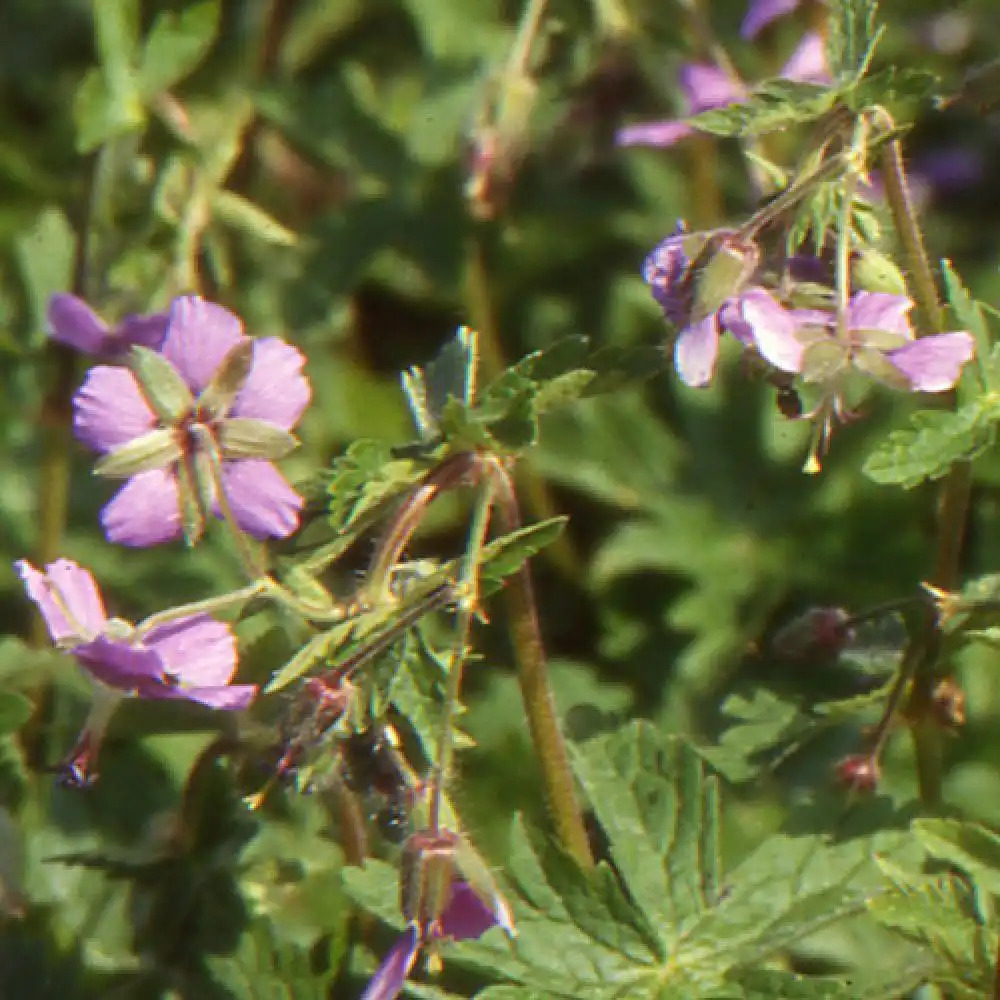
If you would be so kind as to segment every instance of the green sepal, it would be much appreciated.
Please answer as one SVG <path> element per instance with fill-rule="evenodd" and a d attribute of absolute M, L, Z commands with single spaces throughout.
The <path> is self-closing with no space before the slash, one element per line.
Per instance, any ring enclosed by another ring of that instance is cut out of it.
<path fill-rule="evenodd" d="M 263 459 L 271 461 L 278 460 L 293 451 L 298 445 L 298 440 L 294 435 L 270 422 L 253 418 L 236 417 L 222 420 L 218 426 L 217 437 L 223 458 L 231 460 L 244 459 Z"/>
<path fill-rule="evenodd" d="M 690 321 L 695 323 L 717 311 L 725 301 L 742 290 L 759 264 L 759 255 L 753 244 L 742 244 L 725 238 L 711 255 L 706 264 L 698 270 L 695 280 L 693 307 Z"/>
<path fill-rule="evenodd" d="M 884 352 L 899 349 L 912 341 L 906 335 L 893 331 L 881 329 L 852 329 L 850 335 L 852 342 L 865 348 L 870 348 L 880 352 Z"/>
<path fill-rule="evenodd" d="M 860 348 L 854 352 L 852 362 L 855 369 L 860 372 L 876 379 L 892 388 L 905 392 L 911 388 L 911 384 L 906 375 L 893 365 L 889 359 L 881 351 L 869 348 Z"/>
<path fill-rule="evenodd" d="M 164 424 L 175 425 L 191 412 L 194 405 L 194 396 L 175 368 L 162 354 L 141 346 L 133 346 L 129 356 L 129 366 L 135 375 L 144 397 L 157 416 Z"/>
<path fill-rule="evenodd" d="M 94 467 L 95 474 L 109 478 L 128 478 L 139 473 L 168 466 L 179 461 L 184 453 L 177 439 L 177 432 L 172 428 L 161 428 L 142 435 L 120 446 L 98 460 Z"/>
<path fill-rule="evenodd" d="M 803 353 L 802 364 L 802 375 L 806 382 L 827 382 L 843 371 L 848 364 L 849 356 L 847 347 L 829 337 L 808 345 Z"/>
<path fill-rule="evenodd" d="M 229 411 L 239 393 L 245 385 L 249 376 L 253 357 L 253 342 L 245 338 L 235 345 L 228 353 L 212 379 L 200 395 L 198 402 L 200 411 L 205 419 L 216 419 L 224 417 Z"/>
<path fill-rule="evenodd" d="M 199 497 L 198 476 L 189 456 L 177 464 L 177 474 L 179 490 L 179 501 L 182 519 L 182 531 L 185 542 L 189 547 L 197 544 L 204 532 L 206 519 L 204 506 Z"/>

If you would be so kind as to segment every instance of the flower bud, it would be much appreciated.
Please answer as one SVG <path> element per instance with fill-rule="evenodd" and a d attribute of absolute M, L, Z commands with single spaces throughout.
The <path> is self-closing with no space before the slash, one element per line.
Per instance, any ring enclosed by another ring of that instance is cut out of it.
<path fill-rule="evenodd" d="M 783 659 L 794 661 L 817 659 L 832 659 L 853 639 L 854 631 L 850 624 L 850 615 L 843 608 L 828 606 L 817 606 L 809 609 L 782 627 L 776 634 L 771 644 L 773 651 Z"/>
<path fill-rule="evenodd" d="M 875 292 L 880 292 L 903 296 L 907 294 L 905 278 L 899 268 L 890 258 L 871 249 L 867 249 L 860 252 L 853 261 L 851 273 L 854 284 L 860 289 Z"/>
<path fill-rule="evenodd" d="M 427 936 L 428 929 L 439 925 L 451 899 L 456 872 L 455 858 L 460 838 L 458 834 L 448 830 L 436 832 L 425 830 L 413 833 L 404 847 L 401 864 L 400 907 L 405 918 L 420 928 L 422 938 Z"/>
<path fill-rule="evenodd" d="M 851 755 L 838 762 L 835 768 L 836 781 L 843 787 L 854 792 L 871 792 L 875 791 L 881 778 L 881 773 L 877 760 L 869 755 Z"/>
<path fill-rule="evenodd" d="M 693 261 L 691 267 L 695 270 L 693 302 L 691 320 L 696 322 L 718 311 L 727 300 L 743 290 L 759 265 L 759 251 L 753 243 L 733 232 L 718 233 L 709 243 L 705 252 L 707 259 Z"/>

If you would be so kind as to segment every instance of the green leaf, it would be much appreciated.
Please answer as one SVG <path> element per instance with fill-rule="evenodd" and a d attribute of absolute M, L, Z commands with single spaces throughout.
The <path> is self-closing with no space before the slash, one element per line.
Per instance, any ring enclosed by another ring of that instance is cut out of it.
<path fill-rule="evenodd" d="M 687 925 L 715 900 L 718 891 L 717 792 L 714 779 L 705 774 L 702 760 L 688 744 L 679 740 L 667 742 L 651 725 L 637 721 L 611 736 L 597 738 L 571 750 L 574 768 L 591 804 L 610 841 L 612 857 L 630 894 L 668 942 L 683 933 Z"/>
<path fill-rule="evenodd" d="M 13 732 L 20 728 L 31 716 L 34 710 L 34 706 L 30 700 L 21 694 L 10 691 L 1 691 L 0 696 L 0 735 Z"/>
<path fill-rule="evenodd" d="M 51 207 L 42 211 L 31 225 L 18 234 L 15 245 L 19 266 L 25 283 L 35 331 L 40 334 L 47 329 L 47 304 L 52 294 L 72 289 L 77 238 L 63 212 L 58 207 Z"/>
<path fill-rule="evenodd" d="M 977 883 L 996 895 L 1000 896 L 1000 837 L 985 827 L 975 823 L 941 819 L 919 819 L 914 822 L 912 830 L 918 841 L 932 857 L 946 861 L 973 877 Z"/>
<path fill-rule="evenodd" d="M 395 459 L 386 444 L 371 440 L 361 439 L 352 443 L 344 454 L 334 461 L 327 489 L 330 498 L 328 509 L 330 524 L 338 534 L 362 527 L 371 515 L 382 509 L 383 505 L 398 496 L 416 482 L 422 474 L 421 466 L 409 459 Z"/>
<path fill-rule="evenodd" d="M 215 191 L 211 197 L 211 205 L 214 216 L 220 221 L 236 230 L 274 245 L 288 247 L 296 245 L 298 239 L 297 235 L 268 214 L 264 209 L 237 193 L 223 189 Z"/>
<path fill-rule="evenodd" d="M 77 128 L 77 149 L 81 152 L 90 152 L 111 138 L 142 127 L 146 120 L 134 65 L 138 47 L 139 33 L 139 0 L 94 0 L 93 9 L 100 70 L 92 70 L 85 77 L 77 91 L 74 102 L 74 117 Z"/>
<path fill-rule="evenodd" d="M 264 688 L 263 693 L 271 693 L 281 690 L 302 676 L 314 666 L 329 659 L 333 653 L 347 642 L 354 626 L 354 622 L 344 622 L 313 637 L 302 647 L 280 668 L 272 676 Z"/>
<path fill-rule="evenodd" d="M 985 425 L 979 402 L 972 402 L 954 412 L 942 411 L 920 411 L 912 415 L 910 428 L 891 432 L 887 440 L 877 447 L 863 464 L 863 473 L 879 484 L 897 484 L 908 490 L 928 479 L 938 479 L 946 474 L 954 462 L 973 459 L 991 444 L 994 434 L 993 426 Z"/>
<path fill-rule="evenodd" d="M 218 32 L 219 20 L 219 0 L 200 0 L 177 13 L 165 10 L 158 14 L 146 40 L 139 68 L 139 76 L 143 94 L 149 98 L 169 89 L 193 71 L 207 54 Z"/>
<path fill-rule="evenodd" d="M 766 82 L 754 91 L 746 101 L 721 108 L 706 111 L 685 120 L 700 131 L 722 137 L 745 138 L 763 135 L 799 124 L 816 121 L 833 107 L 837 96 L 835 91 L 819 85 L 777 79 Z"/>
<path fill-rule="evenodd" d="M 479 358 L 478 334 L 469 327 L 461 326 L 456 332 L 455 336 L 445 344 L 435 359 L 423 367 L 414 366 L 400 376 L 419 435 L 423 440 L 431 440 L 440 433 L 440 425 L 449 401 L 456 400 L 466 409 L 475 403 Z"/>
<path fill-rule="evenodd" d="M 480 592 L 485 598 L 499 589 L 503 580 L 519 570 L 531 557 L 556 540 L 565 528 L 568 517 L 558 516 L 519 529 L 491 542 L 483 548 L 480 566 Z"/>
<path fill-rule="evenodd" d="M 240 937 L 239 946 L 233 955 L 205 955 L 206 966 L 215 986 L 237 1000 L 327 1000 L 332 971 L 314 972 L 309 949 L 278 942 L 275 932 L 267 921 L 255 920 Z"/>
<path fill-rule="evenodd" d="M 854 82 L 863 76 L 881 35 L 881 29 L 876 30 L 877 0 L 835 0 L 831 8 L 827 41 L 827 59 L 834 80 Z"/>
<path fill-rule="evenodd" d="M 987 389 L 997 389 L 997 383 L 990 377 L 993 373 L 985 361 L 991 354 L 992 349 L 987 324 L 981 306 L 971 295 L 962 283 L 960 277 L 954 270 L 949 260 L 945 259 L 941 261 L 942 273 L 948 302 L 956 318 L 958 329 L 967 330 L 976 341 L 976 354 L 979 361 L 979 365 Z"/>
<path fill-rule="evenodd" d="M 968 1000 L 977 1000 L 988 995 L 993 982 L 994 934 L 986 926 L 973 892 L 958 880 L 948 876 L 932 876 L 913 874 L 882 860 L 881 867 L 894 888 L 892 892 L 879 895 L 869 902 L 868 910 L 878 922 L 919 945 L 924 955 L 933 959 L 934 966 L 924 977 L 947 987 L 949 995 Z"/>

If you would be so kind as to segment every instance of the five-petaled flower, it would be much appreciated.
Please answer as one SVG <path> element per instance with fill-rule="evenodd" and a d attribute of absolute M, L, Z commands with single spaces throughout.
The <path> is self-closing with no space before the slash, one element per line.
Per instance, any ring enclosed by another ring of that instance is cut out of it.
<path fill-rule="evenodd" d="M 787 310 L 768 293 L 760 289 L 740 302 L 739 315 L 745 326 L 740 332 L 755 345 L 762 356 L 777 368 L 790 373 L 801 373 L 805 381 L 834 384 L 851 369 L 907 391 L 938 392 L 952 388 L 976 349 L 973 337 L 963 330 L 915 338 L 908 316 L 914 302 L 904 296 L 878 292 L 860 291 L 853 295 L 840 322 L 833 311 L 809 309 Z M 739 323 L 731 323 L 734 332 Z"/>
<path fill-rule="evenodd" d="M 202 613 L 166 621 L 144 630 L 107 615 L 99 589 L 91 573 L 69 559 L 57 559 L 42 572 L 23 559 L 15 564 L 30 598 L 38 606 L 54 644 L 74 657 L 95 683 L 95 702 L 84 730 L 63 771 L 72 783 L 82 784 L 93 778 L 97 753 L 107 720 L 123 696 L 192 701 L 217 709 L 234 710 L 246 708 L 256 695 L 256 685 L 231 683 L 237 666 L 236 640 L 230 626 Z"/>
<path fill-rule="evenodd" d="M 297 349 L 276 338 L 252 340 L 244 335 L 239 318 L 224 308 L 192 295 L 174 300 L 160 352 L 134 347 L 127 367 L 100 365 L 93 368 L 74 399 L 74 429 L 80 440 L 102 455 L 96 467 L 98 474 L 128 480 L 105 507 L 100 518 L 110 541 L 132 546 L 149 546 L 183 537 L 191 544 L 201 536 L 207 515 L 231 516 L 240 529 L 257 538 L 284 537 L 296 530 L 302 500 L 271 463 L 298 445 L 291 432 L 309 401 L 311 388 L 301 369 L 305 359 Z"/>
<path fill-rule="evenodd" d="M 510 932 L 512 928 L 505 906 L 498 905 L 491 910 L 466 881 L 458 880 L 452 885 L 450 898 L 439 919 L 427 923 L 422 930 L 419 921 L 413 920 L 387 954 L 362 995 L 361 1000 L 394 1000 L 402 989 L 422 947 L 449 940 L 458 941 L 480 938 L 491 927 L 499 926 Z"/>
<path fill-rule="evenodd" d="M 47 308 L 47 317 L 52 339 L 82 352 L 108 359 L 118 359 L 136 345 L 156 350 L 161 346 L 166 334 L 168 317 L 166 313 L 143 315 L 129 314 L 116 327 L 111 328 L 81 299 L 69 293 L 57 293 L 50 297 Z"/>

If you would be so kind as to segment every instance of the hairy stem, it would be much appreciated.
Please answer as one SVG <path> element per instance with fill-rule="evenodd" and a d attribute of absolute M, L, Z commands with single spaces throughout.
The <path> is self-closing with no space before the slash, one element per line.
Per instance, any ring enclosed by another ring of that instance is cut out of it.
<path fill-rule="evenodd" d="M 944 315 L 906 179 L 900 140 L 891 140 L 883 150 L 883 168 L 887 198 L 905 255 L 913 296 L 918 309 L 921 334 L 944 332 Z M 942 798 L 942 750 L 940 729 L 929 719 L 935 681 L 932 669 L 938 646 L 938 631 L 932 614 L 928 613 L 922 629 L 913 639 L 914 653 L 913 681 L 906 709 L 911 725 L 915 748 L 920 795 L 925 804 L 937 808 Z M 957 583 L 961 550 L 970 499 L 971 471 L 967 461 L 953 463 L 942 487 L 936 522 L 936 552 L 930 584 L 945 590 L 952 589 Z"/>
<path fill-rule="evenodd" d="M 369 565 L 363 589 L 362 603 L 377 605 L 392 599 L 391 574 L 434 499 L 442 493 L 465 483 L 475 481 L 478 475 L 479 457 L 473 452 L 461 452 L 448 456 L 404 497 L 395 515 L 379 540 Z"/>
<path fill-rule="evenodd" d="M 549 679 L 529 568 L 527 564 L 507 581 L 505 593 L 521 691 L 531 737 L 536 750 L 548 801 L 557 832 L 564 846 L 582 866 L 589 867 L 594 864 L 564 740 L 558 724 L 556 709 Z M 497 492 L 497 511 L 503 532 L 516 531 L 521 525 L 520 512 L 508 471 L 496 460 L 493 467 Z"/>

